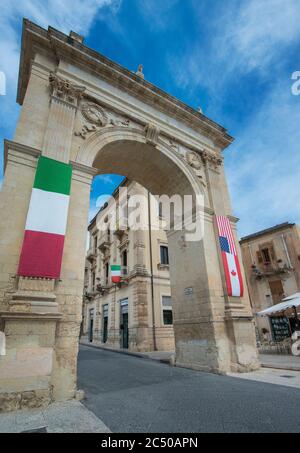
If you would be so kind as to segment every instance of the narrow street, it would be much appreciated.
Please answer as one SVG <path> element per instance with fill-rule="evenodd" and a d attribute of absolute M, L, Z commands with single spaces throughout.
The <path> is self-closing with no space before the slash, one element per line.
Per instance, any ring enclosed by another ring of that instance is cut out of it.
<path fill-rule="evenodd" d="M 168 366 L 154 361 L 88 347 L 81 345 L 78 364 L 78 387 L 86 392 L 85 405 L 108 426 L 112 432 L 155 432 L 159 433 L 174 432 L 300 432 L 300 393 L 299 389 L 236 378 L 211 374 Z"/>

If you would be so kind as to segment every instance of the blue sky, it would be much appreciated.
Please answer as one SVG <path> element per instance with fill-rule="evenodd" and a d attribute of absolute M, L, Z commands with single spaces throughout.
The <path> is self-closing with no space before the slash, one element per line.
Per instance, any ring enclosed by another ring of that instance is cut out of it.
<path fill-rule="evenodd" d="M 51 0 L 2 0 L 1 5 L 0 30 L 0 70 L 5 72 L 7 79 L 7 96 L 0 96 L 0 139 L 2 144 L 4 138 L 12 139 L 19 109 L 15 103 L 22 16 L 26 17 L 45 27 L 51 25 L 67 33 L 72 29 L 85 35 L 84 43 L 135 72 L 139 63 L 143 63 L 145 78 L 195 108 L 201 107 L 206 115 L 226 127 L 236 140 L 225 152 L 225 165 L 232 199 L 234 214 L 240 217 L 239 232 L 240 236 L 286 221 L 300 223 L 299 184 L 300 180 L 300 96 L 293 96 L 291 90 L 293 72 L 300 71 L 300 13 L 299 0 Z M 117 176 L 105 175 L 94 180 L 91 201 L 91 216 L 96 210 L 95 202 L 99 195 L 111 193 L 120 180 Z M 0 176 L 3 171 L 3 145 L 0 160 Z"/>

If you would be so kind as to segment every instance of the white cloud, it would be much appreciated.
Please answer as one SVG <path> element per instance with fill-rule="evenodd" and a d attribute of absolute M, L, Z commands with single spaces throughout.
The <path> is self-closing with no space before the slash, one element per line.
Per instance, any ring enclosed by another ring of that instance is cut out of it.
<path fill-rule="evenodd" d="M 225 154 L 225 161 L 235 214 L 242 219 L 238 228 L 242 235 L 285 221 L 295 221 L 300 224 L 299 184 L 300 178 L 300 155 L 299 151 L 300 135 L 300 98 L 291 94 L 292 83 L 284 65 L 290 64 L 291 51 L 300 43 L 300 15 L 299 0 L 231 0 L 229 9 L 227 2 L 220 2 L 209 18 L 209 39 L 195 44 L 180 58 L 176 57 L 169 62 L 178 85 L 193 94 L 201 86 L 209 97 L 209 105 L 206 110 L 214 117 L 223 118 L 226 127 L 226 118 L 223 114 L 224 100 L 228 101 L 227 109 L 241 109 L 242 100 L 231 103 L 229 90 L 234 90 L 235 84 L 240 93 L 244 79 L 250 72 L 254 74 L 258 81 L 269 82 L 262 93 L 257 93 L 253 85 L 253 95 L 257 99 L 260 95 L 260 105 L 251 112 L 252 117 L 247 116 L 247 123 L 243 122 L 241 127 L 237 124 L 236 141 Z M 195 10 L 203 22 L 204 9 L 195 1 Z M 251 94 L 249 85 L 244 99 L 249 100 Z M 300 69 L 295 61 L 295 70 Z"/>
<path fill-rule="evenodd" d="M 277 60 L 278 55 L 290 44 L 300 37 L 300 15 L 299 0 L 247 0 L 247 2 L 241 2 L 239 10 L 231 9 L 231 14 L 227 16 L 227 21 L 223 22 L 224 30 L 224 34 L 218 38 L 216 45 L 219 55 L 229 59 L 230 65 L 239 64 L 241 69 L 247 71 L 255 69 L 263 70 L 270 65 L 271 62 Z M 231 60 L 235 53 L 236 61 Z"/>
<path fill-rule="evenodd" d="M 170 25 L 171 18 L 170 14 L 171 14 L 179 0 L 138 0 L 137 4 L 138 4 L 141 13 L 145 18 L 148 22 L 148 26 L 153 30 L 161 29 L 165 28 Z"/>
<path fill-rule="evenodd" d="M 274 72 L 280 66 L 286 50 L 291 44 L 300 41 L 300 13 L 299 0 L 231 0 L 229 8 L 227 2 L 218 3 L 218 7 L 213 8 L 209 20 L 209 25 L 207 39 L 203 45 L 202 39 L 191 44 L 180 56 L 177 55 L 169 58 L 169 65 L 176 81 L 179 86 L 192 92 L 195 88 L 200 86 L 208 89 L 212 98 L 219 98 L 220 88 L 226 85 L 229 80 L 238 80 L 239 76 L 254 70 L 258 71 L 261 76 L 269 76 L 268 70 Z M 195 1 L 195 13 L 198 17 L 200 25 L 205 19 L 203 5 Z"/>
<path fill-rule="evenodd" d="M 105 184 L 114 184 L 114 182 L 112 176 L 108 174 L 104 175 L 98 175 L 97 177 L 97 181 L 100 181 Z"/>
<path fill-rule="evenodd" d="M 23 16 L 47 29 L 49 25 L 62 31 L 68 33 L 72 30 L 87 36 L 90 29 L 100 9 L 109 7 L 112 14 L 116 13 L 122 0 L 21 0 L 9 0 L 1 3 L 0 28 L 0 71 L 5 72 L 7 83 L 7 95 L 0 97 L 1 126 L 5 131 L 6 137 L 11 135 L 16 123 L 18 112 L 18 107 L 15 101 L 16 95 L 19 61 L 21 38 L 20 34 Z M 1 160 L 0 158 L 0 180 L 1 178 Z"/>
<path fill-rule="evenodd" d="M 300 224 L 299 183 L 300 179 L 300 155 L 299 151 L 300 135 L 300 98 L 292 95 L 290 89 L 290 80 L 285 83 L 278 83 L 274 89 L 262 104 L 260 109 L 250 123 L 240 134 L 235 144 L 225 153 L 227 173 L 235 214 L 241 218 L 239 229 L 242 235 L 285 221 L 294 221 Z"/>
<path fill-rule="evenodd" d="M 19 30 L 23 16 L 47 29 L 49 25 L 62 31 L 68 33 L 72 30 L 84 34 L 88 34 L 91 26 L 100 8 L 107 6 L 114 8 L 120 3 L 120 0 L 50 0 L 46 1 L 36 0 L 10 0 L 1 5 L 0 30 L 0 43 L 1 67 L 6 73 L 9 78 L 14 80 L 17 76 L 19 58 L 20 38 Z"/>

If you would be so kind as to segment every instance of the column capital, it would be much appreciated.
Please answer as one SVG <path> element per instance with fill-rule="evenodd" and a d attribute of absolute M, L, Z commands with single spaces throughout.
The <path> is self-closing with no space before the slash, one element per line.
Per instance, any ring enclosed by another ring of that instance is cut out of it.
<path fill-rule="evenodd" d="M 77 108 L 78 102 L 82 97 L 86 89 L 86 87 L 76 84 L 68 80 L 63 78 L 54 72 L 50 72 L 49 78 L 49 82 L 51 91 L 51 96 L 57 100 L 61 102 L 66 103 L 70 106 Z"/>

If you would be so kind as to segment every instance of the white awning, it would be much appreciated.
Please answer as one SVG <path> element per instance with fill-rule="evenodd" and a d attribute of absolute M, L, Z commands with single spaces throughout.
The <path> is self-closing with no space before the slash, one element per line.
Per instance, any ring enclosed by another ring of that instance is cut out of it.
<path fill-rule="evenodd" d="M 283 299 L 280 303 L 261 311 L 256 314 L 259 316 L 269 316 L 276 313 L 283 312 L 294 307 L 300 307 L 300 294 L 299 292 Z"/>

